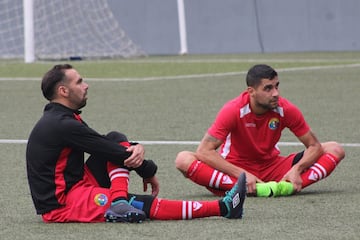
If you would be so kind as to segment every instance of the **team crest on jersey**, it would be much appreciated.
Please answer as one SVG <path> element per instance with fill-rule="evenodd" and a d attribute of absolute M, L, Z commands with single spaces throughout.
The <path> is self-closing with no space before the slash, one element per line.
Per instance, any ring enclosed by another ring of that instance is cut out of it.
<path fill-rule="evenodd" d="M 268 124 L 268 125 L 271 130 L 276 130 L 279 126 L 279 122 L 280 122 L 278 118 L 271 118 Z"/>
<path fill-rule="evenodd" d="M 94 196 L 94 201 L 96 205 L 101 206 L 102 206 L 106 205 L 108 201 L 108 197 L 105 194 L 99 193 L 100 194 L 96 194 L 95 198 Z"/>

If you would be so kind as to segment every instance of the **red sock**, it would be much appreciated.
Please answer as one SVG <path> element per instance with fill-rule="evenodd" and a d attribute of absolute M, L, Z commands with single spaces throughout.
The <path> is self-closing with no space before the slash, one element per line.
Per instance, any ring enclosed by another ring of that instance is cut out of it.
<path fill-rule="evenodd" d="M 107 165 L 109 177 L 111 182 L 110 193 L 111 197 L 111 201 L 112 201 L 118 198 L 123 198 L 127 199 L 128 197 L 129 174 L 129 173 L 128 169 L 122 168 L 117 166 L 110 162 L 108 162 Z"/>
<path fill-rule="evenodd" d="M 321 156 L 315 164 L 314 164 L 307 170 L 301 175 L 303 181 L 302 185 L 302 189 L 330 175 L 331 173 L 336 167 L 340 160 L 336 158 L 336 157 L 329 153 L 326 153 Z"/>
<path fill-rule="evenodd" d="M 202 186 L 206 187 L 215 194 L 219 195 L 216 190 L 220 190 L 222 193 L 231 189 L 238 179 L 229 176 L 205 164 L 200 161 L 195 160 L 191 165 L 187 173 L 187 177 L 194 182 Z M 219 194 L 222 195 L 224 194 Z"/>
<path fill-rule="evenodd" d="M 110 191 L 111 197 L 111 201 L 112 201 L 119 198 L 123 198 L 127 199 L 128 197 L 129 174 L 129 172 L 127 169 L 119 167 L 115 165 L 108 161 L 107 166 L 108 172 L 111 183 Z M 119 142 L 119 145 L 121 145 L 125 147 L 129 147 L 131 143 L 127 142 Z"/>
<path fill-rule="evenodd" d="M 196 201 L 174 200 L 169 200 L 165 199 L 155 198 L 150 210 L 150 214 L 149 218 L 157 220 L 187 220 L 196 218 L 200 218 L 214 216 L 221 216 L 220 211 L 219 200 L 207 201 Z"/>

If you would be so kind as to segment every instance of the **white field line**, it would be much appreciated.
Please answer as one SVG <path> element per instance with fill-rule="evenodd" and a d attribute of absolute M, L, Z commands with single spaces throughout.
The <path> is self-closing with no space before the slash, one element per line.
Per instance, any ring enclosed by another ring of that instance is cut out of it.
<path fill-rule="evenodd" d="M 145 145 L 197 145 L 201 142 L 197 141 L 135 141 Z M 14 139 L 0 139 L 0 144 L 26 144 L 28 140 Z M 303 146 L 303 144 L 299 142 L 279 142 L 278 145 L 281 146 Z M 360 143 L 341 143 L 342 146 L 347 147 L 360 147 Z"/>
<path fill-rule="evenodd" d="M 107 78 L 103 79 L 97 78 L 89 78 L 85 80 L 89 81 L 148 81 L 155 80 L 178 79 L 185 79 L 198 78 L 209 77 L 232 76 L 246 74 L 246 71 L 241 71 L 239 72 L 230 72 L 224 73 L 204 74 L 190 75 L 176 76 L 153 77 L 137 78 Z M 278 72 L 303 71 L 310 70 L 333 69 L 336 68 L 360 67 L 360 64 L 344 64 L 342 65 L 314 66 L 310 67 L 301 67 L 291 68 L 277 69 Z M 200 143 L 196 141 L 138 141 L 145 145 L 196 145 Z M 23 144 L 27 143 L 27 140 L 5 139 L 0 139 L 0 143 L 6 143 Z M 37 78 L 0 78 L 0 81 L 18 80 L 21 81 L 25 80 L 36 81 L 40 80 Z M 279 142 L 279 146 L 301 146 L 301 143 L 293 142 Z M 343 146 L 350 147 L 360 147 L 360 143 L 342 143 Z"/>
<path fill-rule="evenodd" d="M 247 73 L 247 71 L 240 71 L 238 72 L 212 73 L 206 74 L 197 74 L 185 75 L 169 76 L 153 77 L 131 78 L 86 78 L 85 81 L 101 81 L 105 82 L 118 81 L 146 81 L 163 80 L 167 80 L 188 79 L 218 77 L 243 75 Z M 300 67 L 277 69 L 275 69 L 279 72 L 291 72 L 298 71 L 319 70 L 328 69 L 345 68 L 349 68 L 360 67 L 360 63 L 355 64 L 350 64 L 332 65 L 320 66 Z M 12 78 L 0 77 L 0 81 L 40 81 L 40 78 L 32 78 L 20 77 Z"/>
<path fill-rule="evenodd" d="M 314 63 L 329 62 L 339 62 L 339 59 L 325 59 L 327 58 L 321 59 L 304 59 L 306 58 L 300 59 L 287 58 L 281 59 L 273 59 L 269 58 L 257 59 L 241 59 L 231 58 L 227 59 L 223 58 L 224 59 L 218 58 L 214 58 L 210 59 L 166 59 L 132 60 L 124 60 L 121 62 L 127 63 L 131 63 L 135 64 L 142 63 L 260 63 L 258 62 L 265 63 L 267 62 L 272 63 L 286 63 L 290 62 L 297 63 L 311 63 L 316 62 Z M 353 62 L 360 61 L 360 59 L 356 58 L 350 58 L 348 59 L 341 59 L 342 62 Z"/>

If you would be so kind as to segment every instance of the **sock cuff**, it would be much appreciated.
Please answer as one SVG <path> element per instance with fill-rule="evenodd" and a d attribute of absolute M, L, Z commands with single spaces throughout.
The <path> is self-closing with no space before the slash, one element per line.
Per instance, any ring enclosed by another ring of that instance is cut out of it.
<path fill-rule="evenodd" d="M 333 155 L 334 154 L 328 153 L 326 153 L 322 156 L 325 156 L 333 162 L 335 166 L 340 162 L 340 159 Z"/>
<path fill-rule="evenodd" d="M 186 177 L 189 178 L 191 178 L 196 170 L 197 170 L 202 162 L 198 160 L 194 160 L 188 169 L 187 174 L 186 172 Z"/>
<path fill-rule="evenodd" d="M 117 198 L 115 198 L 111 203 L 111 205 L 115 205 L 122 202 L 125 203 L 129 204 L 127 203 L 129 202 L 125 199 L 127 198 L 119 197 Z"/>

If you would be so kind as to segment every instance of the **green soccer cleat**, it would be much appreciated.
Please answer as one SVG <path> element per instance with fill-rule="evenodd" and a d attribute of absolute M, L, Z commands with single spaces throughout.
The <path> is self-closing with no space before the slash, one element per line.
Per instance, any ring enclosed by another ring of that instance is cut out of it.
<path fill-rule="evenodd" d="M 287 196 L 291 195 L 294 191 L 294 189 L 292 183 L 284 181 L 277 182 L 273 181 L 269 181 L 271 182 L 261 183 L 257 183 L 256 186 L 256 196 L 259 197 L 272 197 Z"/>
<path fill-rule="evenodd" d="M 278 196 L 288 196 L 293 194 L 294 192 L 294 188 L 292 183 L 290 182 L 285 181 L 282 181 L 278 182 Z"/>
<path fill-rule="evenodd" d="M 276 195 L 278 190 L 277 182 L 273 181 L 269 181 L 271 182 L 261 183 L 256 183 L 256 196 L 259 197 L 271 197 Z"/>
<path fill-rule="evenodd" d="M 246 178 L 245 173 L 241 173 L 239 177 L 236 184 L 233 186 L 231 190 L 227 192 L 225 196 L 221 201 L 224 202 L 228 212 L 224 217 L 231 219 L 235 219 L 236 218 L 241 219 L 243 214 L 243 205 L 245 200 L 246 194 Z"/>

